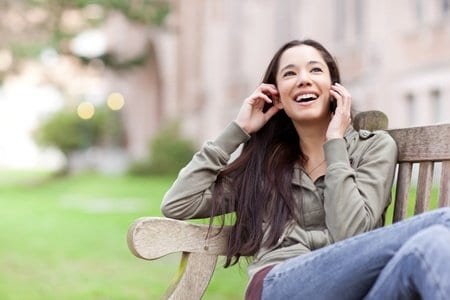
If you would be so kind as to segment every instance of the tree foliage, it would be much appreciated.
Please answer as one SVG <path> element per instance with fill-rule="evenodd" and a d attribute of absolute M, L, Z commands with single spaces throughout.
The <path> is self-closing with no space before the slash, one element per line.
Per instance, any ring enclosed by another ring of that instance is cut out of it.
<path fill-rule="evenodd" d="M 148 24 L 161 25 L 170 10 L 168 1 L 164 0 L 28 0 L 29 4 L 43 6 L 48 9 L 57 12 L 69 8 L 83 8 L 89 5 L 98 5 L 102 7 L 106 10 L 116 10 L 121 12 L 131 20 Z"/>
<path fill-rule="evenodd" d="M 131 166 L 130 171 L 131 174 L 140 175 L 152 175 L 156 174 L 160 175 L 175 174 L 190 161 L 195 152 L 195 148 L 192 142 L 182 137 L 180 133 L 178 124 L 174 123 L 161 129 L 159 133 L 149 142 L 149 158 L 145 161 L 138 162 Z"/>
<path fill-rule="evenodd" d="M 84 120 L 79 118 L 76 113 L 68 110 L 61 110 L 43 122 L 37 131 L 35 136 L 37 143 L 43 146 L 52 146 L 57 148 L 66 155 L 68 155 L 72 152 L 86 148 L 92 145 L 100 133 L 97 124 L 92 120 Z"/>
<path fill-rule="evenodd" d="M 166 0 L 52 0 L 6 0 L 4 3 L 0 1 L 0 17 L 5 17 L 13 11 L 13 15 L 20 20 L 21 25 L 14 28 L 15 34 L 6 35 L 4 40 L 0 41 L 0 46 L 7 46 L 17 58 L 37 57 L 43 48 L 52 47 L 63 52 L 68 40 L 74 37 L 78 32 L 67 33 L 62 27 L 65 10 L 76 10 L 81 11 L 86 8 L 96 6 L 103 12 L 103 17 L 99 19 L 87 19 L 86 22 L 89 26 L 94 27 L 101 23 L 110 11 L 119 11 L 131 21 L 145 24 L 149 26 L 162 26 L 163 22 L 170 11 L 170 3 Z M 33 9 L 41 9 L 45 11 L 45 17 L 39 21 L 30 21 L 27 15 L 33 15 Z M 5 32 L 10 32 L 9 24 L 0 24 L 0 33 Z"/>
<path fill-rule="evenodd" d="M 71 153 L 78 150 L 82 150 L 95 145 L 109 145 L 119 143 L 122 141 L 123 132 L 120 123 L 117 119 L 117 114 L 104 108 L 99 108 L 93 118 L 87 120 L 79 118 L 75 111 L 69 109 L 65 109 L 57 112 L 52 115 L 42 123 L 35 133 L 35 139 L 38 144 L 42 146 L 50 146 L 55 147 L 67 156 L 70 156 Z"/>

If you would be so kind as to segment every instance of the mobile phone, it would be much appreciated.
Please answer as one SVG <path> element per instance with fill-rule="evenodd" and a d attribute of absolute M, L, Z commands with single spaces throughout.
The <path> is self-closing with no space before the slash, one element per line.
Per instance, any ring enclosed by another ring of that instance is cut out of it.
<path fill-rule="evenodd" d="M 331 113 L 335 113 L 335 112 L 337 105 L 336 99 L 332 96 L 330 96 L 330 100 L 329 109 Z"/>

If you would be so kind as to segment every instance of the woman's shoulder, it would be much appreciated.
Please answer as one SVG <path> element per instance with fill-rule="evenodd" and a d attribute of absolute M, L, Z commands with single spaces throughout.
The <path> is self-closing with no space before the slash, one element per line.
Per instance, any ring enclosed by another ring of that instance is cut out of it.
<path fill-rule="evenodd" d="M 370 131 L 362 129 L 358 131 L 352 128 L 349 133 L 349 138 L 347 138 L 347 141 L 349 148 L 357 147 L 356 148 L 364 147 L 371 145 L 373 146 L 384 147 L 391 150 L 396 150 L 396 142 L 388 132 L 384 130 L 380 130 Z"/>
<path fill-rule="evenodd" d="M 393 163 L 397 160 L 397 146 L 395 141 L 387 131 L 381 130 L 372 131 L 362 130 L 358 131 L 354 130 L 349 133 L 347 140 L 347 147 L 348 153 L 352 166 L 358 166 L 363 161 L 387 160 Z"/>

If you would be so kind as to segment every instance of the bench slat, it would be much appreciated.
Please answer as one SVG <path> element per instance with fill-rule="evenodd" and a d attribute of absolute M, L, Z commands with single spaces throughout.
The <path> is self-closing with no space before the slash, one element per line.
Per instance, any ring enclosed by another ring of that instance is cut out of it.
<path fill-rule="evenodd" d="M 407 210 L 407 206 L 409 194 L 409 190 L 411 181 L 412 167 L 412 163 L 404 162 L 399 164 L 396 192 L 394 207 L 394 211 L 393 222 L 400 221 L 406 217 Z"/>
<path fill-rule="evenodd" d="M 439 202 L 439 207 L 450 206 L 450 161 L 446 161 L 442 162 L 442 169 L 440 181 Z"/>
<path fill-rule="evenodd" d="M 183 252 L 180 264 L 180 275 L 168 289 L 166 293 L 163 297 L 163 299 L 178 300 L 197 300 L 202 297 L 213 275 L 218 257 L 217 255 L 211 255 L 200 253 L 195 253 Z"/>
<path fill-rule="evenodd" d="M 396 140 L 399 151 L 399 155 L 398 162 L 438 161 L 450 160 L 450 124 L 441 124 L 439 125 L 434 125 L 419 127 L 415 127 L 389 130 L 390 135 Z"/>
<path fill-rule="evenodd" d="M 428 209 L 433 182 L 433 178 L 434 162 L 422 162 L 420 164 L 418 182 L 416 197 L 415 214 L 418 214 L 424 212 Z"/>

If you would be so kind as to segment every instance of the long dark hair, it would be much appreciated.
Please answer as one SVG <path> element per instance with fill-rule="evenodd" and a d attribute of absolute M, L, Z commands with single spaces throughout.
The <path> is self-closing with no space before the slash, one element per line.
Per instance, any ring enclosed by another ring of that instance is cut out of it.
<path fill-rule="evenodd" d="M 250 139 L 246 142 L 239 157 L 219 173 L 213 195 L 212 216 L 222 214 L 227 211 L 235 211 L 235 222 L 229 237 L 225 267 L 235 264 L 241 256 L 252 256 L 262 247 L 270 247 L 275 245 L 280 237 L 287 222 L 291 220 L 298 221 L 298 214 L 299 208 L 293 197 L 292 188 L 292 181 L 294 165 L 297 161 L 304 162 L 305 158 L 300 148 L 298 135 L 290 118 L 281 110 L 274 116 L 258 131 L 252 134 Z M 294 40 L 285 44 L 276 52 L 266 70 L 262 82 L 277 85 L 276 76 L 278 71 L 280 58 L 287 49 L 301 45 L 307 45 L 315 48 L 320 52 L 329 69 L 332 82 L 340 82 L 339 70 L 335 61 L 331 55 L 319 42 L 308 40 Z M 270 108 L 267 103 L 265 109 Z"/>

